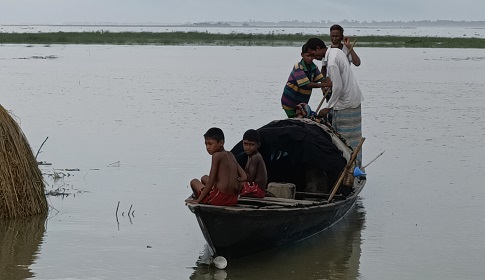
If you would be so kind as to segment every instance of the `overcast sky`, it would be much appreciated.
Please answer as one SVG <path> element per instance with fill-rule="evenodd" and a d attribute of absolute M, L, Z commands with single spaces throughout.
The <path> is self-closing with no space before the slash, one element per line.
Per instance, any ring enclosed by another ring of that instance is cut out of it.
<path fill-rule="evenodd" d="M 333 0 L 218 0 L 45 0 L 0 0 L 0 24 L 54 24 L 77 23 L 178 23 L 212 21 L 247 21 L 251 20 L 272 22 L 288 20 L 311 21 L 319 21 L 323 20 L 338 21 L 345 20 L 370 21 L 455 20 L 478 21 L 485 21 L 485 0 L 464 0 L 456 1 L 434 0 Z"/>

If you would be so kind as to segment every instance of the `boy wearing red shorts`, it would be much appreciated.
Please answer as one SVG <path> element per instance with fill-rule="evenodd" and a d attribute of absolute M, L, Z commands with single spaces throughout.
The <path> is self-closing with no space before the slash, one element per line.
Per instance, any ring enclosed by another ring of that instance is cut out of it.
<path fill-rule="evenodd" d="M 261 198 L 265 198 L 265 192 L 268 178 L 267 177 L 267 172 L 265 163 L 262 156 L 258 151 L 261 144 L 260 136 L 258 132 L 254 129 L 250 129 L 244 133 L 243 138 L 243 148 L 245 152 L 248 156 L 248 159 L 245 168 L 245 172 L 247 176 L 247 181 L 244 182 L 240 195 L 241 196 Z"/>
<path fill-rule="evenodd" d="M 231 206 L 237 204 L 240 181 L 247 180 L 244 170 L 240 167 L 232 153 L 224 149 L 224 135 L 221 129 L 217 128 L 210 128 L 204 135 L 207 152 L 212 156 L 212 161 L 209 175 L 204 175 L 201 180 L 193 179 L 190 184 L 196 199 L 192 198 L 186 200 L 186 202 L 196 204 L 201 203 L 222 206 Z"/>

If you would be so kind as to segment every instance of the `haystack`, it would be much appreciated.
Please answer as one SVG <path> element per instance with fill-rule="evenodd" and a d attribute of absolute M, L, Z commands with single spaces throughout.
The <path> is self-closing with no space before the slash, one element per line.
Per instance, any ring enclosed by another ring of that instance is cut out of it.
<path fill-rule="evenodd" d="M 42 213 L 47 213 L 48 209 L 45 193 L 45 186 L 43 181 L 42 174 L 28 142 L 25 136 L 17 123 L 1 104 L 0 107 L 0 219 L 11 218 L 20 218 Z"/>

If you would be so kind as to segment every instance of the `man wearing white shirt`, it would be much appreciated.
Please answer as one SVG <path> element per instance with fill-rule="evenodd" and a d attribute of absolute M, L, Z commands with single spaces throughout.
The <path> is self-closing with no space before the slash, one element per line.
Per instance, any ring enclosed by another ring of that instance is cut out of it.
<path fill-rule="evenodd" d="M 333 48 L 338 48 L 342 50 L 347 56 L 350 62 L 356 66 L 360 66 L 361 62 L 360 58 L 355 51 L 350 42 L 350 38 L 347 36 L 343 35 L 344 31 L 343 27 L 337 24 L 330 26 L 330 30 L 331 46 Z"/>
<path fill-rule="evenodd" d="M 355 50 L 350 42 L 350 37 L 342 35 L 344 31 L 343 27 L 337 24 L 335 24 L 330 27 L 331 48 L 338 48 L 342 50 L 347 57 L 350 63 L 351 63 L 357 67 L 361 65 L 361 61 Z M 322 61 L 322 68 L 321 73 L 326 75 L 326 61 L 324 58 Z"/>
<path fill-rule="evenodd" d="M 333 83 L 332 88 L 332 95 L 324 109 L 317 113 L 321 116 L 327 116 L 332 109 L 332 125 L 335 129 L 347 142 L 351 147 L 356 148 L 362 137 L 362 126 L 361 103 L 364 99 L 361 91 L 354 76 L 348 59 L 345 53 L 341 50 L 337 48 L 327 48 L 324 42 L 318 38 L 310 38 L 306 43 L 310 53 L 315 59 L 320 60 L 325 59 L 327 62 L 327 76 L 330 77 Z M 362 165 L 362 156 L 360 152 L 357 158 L 357 163 L 359 167 Z"/>

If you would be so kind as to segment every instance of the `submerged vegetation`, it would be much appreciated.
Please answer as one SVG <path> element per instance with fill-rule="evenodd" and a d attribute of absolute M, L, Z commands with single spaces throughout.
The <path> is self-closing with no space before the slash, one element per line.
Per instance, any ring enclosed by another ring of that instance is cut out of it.
<path fill-rule="evenodd" d="M 275 34 L 271 33 L 267 34 L 247 34 L 241 33 L 221 34 L 217 34 L 205 32 L 165 32 L 161 33 L 147 32 L 107 32 L 100 31 L 96 32 L 63 32 L 41 33 L 0 33 L 0 44 L 101 44 L 124 45 L 209 45 L 232 46 L 299 46 L 310 37 L 319 37 L 326 42 L 330 41 L 329 36 L 301 34 Z M 358 36 L 358 45 L 361 47 L 383 47 L 406 48 L 485 48 L 485 39 L 464 37 L 460 38 L 430 37 L 376 36 Z"/>

